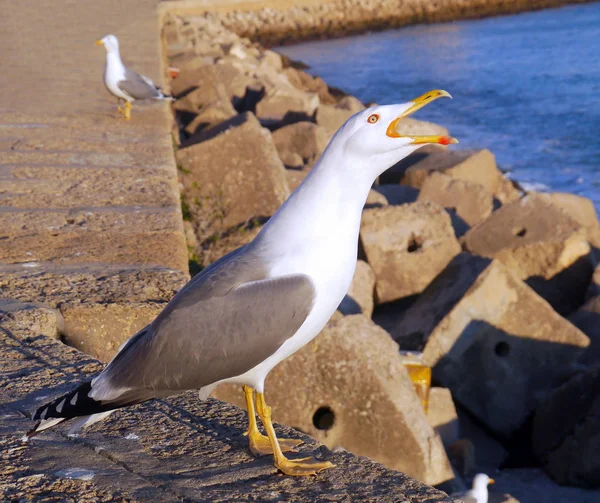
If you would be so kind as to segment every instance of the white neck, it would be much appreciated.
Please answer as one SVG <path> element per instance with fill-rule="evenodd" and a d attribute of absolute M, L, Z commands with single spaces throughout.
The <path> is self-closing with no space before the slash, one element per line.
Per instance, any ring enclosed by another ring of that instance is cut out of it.
<path fill-rule="evenodd" d="M 116 50 L 107 51 L 107 66 L 113 68 L 121 70 L 125 69 L 124 68 L 124 66 L 121 60 L 120 55 L 118 49 Z"/>
<path fill-rule="evenodd" d="M 333 238 L 343 241 L 343 246 L 356 247 L 358 240 L 362 210 L 373 182 L 366 170 L 356 169 L 346 169 L 349 158 L 337 149 L 328 148 L 306 178 L 270 220 L 257 238 L 256 245 L 276 255 L 292 252 L 307 242 L 318 243 L 327 243 Z"/>

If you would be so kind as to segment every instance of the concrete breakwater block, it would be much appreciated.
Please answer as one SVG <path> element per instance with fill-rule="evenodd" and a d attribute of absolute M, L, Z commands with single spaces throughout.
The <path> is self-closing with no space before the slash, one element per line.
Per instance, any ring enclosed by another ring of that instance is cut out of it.
<path fill-rule="evenodd" d="M 497 259 L 503 263 L 519 278 L 525 281 L 540 295 L 544 298 L 561 314 L 568 314 L 583 304 L 585 292 L 594 272 L 594 261 L 586 235 L 578 224 L 565 213 L 549 202 L 545 196 L 532 193 L 520 200 L 502 207 L 484 222 L 469 231 L 464 237 L 465 249 L 479 255 Z"/>
<path fill-rule="evenodd" d="M 360 234 L 360 240 L 369 264 L 373 269 L 377 278 L 376 289 L 377 303 L 387 302 L 422 292 L 427 286 L 461 250 L 460 246 L 454 234 L 449 215 L 437 204 L 425 201 L 396 206 L 364 210 Z"/>
<path fill-rule="evenodd" d="M 418 199 L 435 202 L 460 218 L 468 227 L 472 227 L 482 222 L 492 214 L 494 207 L 494 199 L 493 194 L 487 191 L 483 186 L 466 180 L 454 179 L 441 173 L 434 173 L 426 179 L 421 188 Z"/>
<path fill-rule="evenodd" d="M 316 339 L 276 367 L 268 376 L 265 386 L 275 419 L 309 434 L 331 448 L 341 447 L 355 454 L 368 457 L 431 484 L 438 484 L 454 478 L 441 441 L 431 426 L 398 352 L 398 348 L 386 332 L 361 315 L 354 315 L 330 322 Z M 244 401 L 239 386 L 223 385 L 215 391 L 214 396 L 244 406 Z"/>
<path fill-rule="evenodd" d="M 440 172 L 455 179 L 463 180 L 480 185 L 488 192 L 492 194 L 502 204 L 518 199 L 520 194 L 510 181 L 504 177 L 497 167 L 494 155 L 488 150 L 450 150 L 441 146 L 431 145 L 422 148 L 396 165 L 397 166 L 382 177 L 381 183 L 401 183 L 418 188 L 422 187 L 428 177 L 435 172 Z"/>
<path fill-rule="evenodd" d="M 597 367 L 575 375 L 566 383 L 551 394 L 537 409 L 534 417 L 533 446 L 535 453 L 553 479 L 562 485 L 569 485 L 600 489 L 600 404 L 600 368 Z"/>
<path fill-rule="evenodd" d="M 425 363 L 433 367 L 433 378 L 452 391 L 453 396 L 491 429 L 504 436 L 508 436 L 520 426 L 537 405 L 556 385 L 563 372 L 580 356 L 589 344 L 589 339 L 579 330 L 555 312 L 550 305 L 519 279 L 498 260 L 492 260 L 463 253 L 455 258 L 441 274 L 437 277 L 391 329 L 392 336 L 404 349 L 408 349 L 404 343 L 419 340 Z"/>
<path fill-rule="evenodd" d="M 179 150 L 176 155 L 184 171 L 180 173 L 184 188 L 183 195 L 188 202 L 191 212 L 197 216 L 197 220 L 207 221 L 214 220 L 214 230 L 221 230 L 244 222 L 253 217 L 272 215 L 289 195 L 285 171 L 270 133 L 262 127 L 252 113 L 246 112 L 225 123 L 206 140 Z"/>

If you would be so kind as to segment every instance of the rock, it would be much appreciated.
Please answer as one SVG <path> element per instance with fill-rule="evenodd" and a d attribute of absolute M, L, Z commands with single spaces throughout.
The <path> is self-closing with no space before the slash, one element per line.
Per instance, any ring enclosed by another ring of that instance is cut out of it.
<path fill-rule="evenodd" d="M 473 447 L 473 460 L 470 472 L 494 473 L 501 467 L 508 457 L 509 453 L 502 445 L 490 435 L 478 424 L 474 421 L 464 408 L 458 406 L 456 407 L 459 423 L 460 437 L 469 441 Z"/>
<path fill-rule="evenodd" d="M 273 51 L 269 50 L 265 50 L 260 57 L 259 61 L 261 65 L 267 65 L 274 69 L 278 71 L 283 71 L 283 65 L 281 56 L 277 53 Z"/>
<path fill-rule="evenodd" d="M 369 192 L 365 205 L 365 209 L 382 208 L 388 206 L 388 202 L 385 196 L 373 188 Z"/>
<path fill-rule="evenodd" d="M 417 188 L 421 188 L 428 176 L 434 172 L 441 172 L 452 178 L 468 181 L 482 186 L 490 193 L 494 195 L 502 204 L 516 200 L 520 197 L 519 191 L 513 187 L 511 182 L 504 177 L 497 167 L 494 155 L 488 150 L 471 151 L 463 150 L 451 150 L 447 148 L 434 145 L 429 145 L 422 148 L 396 165 L 392 170 L 380 177 L 380 183 L 402 183 Z"/>
<path fill-rule="evenodd" d="M 286 169 L 286 177 L 288 185 L 290 192 L 294 191 L 305 179 L 309 172 L 308 170 L 294 169 Z M 298 161 L 303 160 L 298 156 L 290 156 L 290 158 L 286 158 L 286 161 L 296 165 Z"/>
<path fill-rule="evenodd" d="M 443 209 L 434 203 L 426 202 L 419 202 L 398 206 L 364 210 L 360 235 L 362 245 L 368 261 L 374 271 L 377 278 L 376 291 L 376 303 L 388 302 L 422 292 L 427 286 L 461 250 L 460 246 L 454 235 L 449 217 Z"/>
<path fill-rule="evenodd" d="M 336 100 L 330 93 L 327 85 L 320 77 L 314 77 L 303 71 L 292 67 L 288 67 L 283 72 L 294 86 L 301 90 L 311 92 L 317 93 L 320 103 L 329 104 L 335 104 Z"/>
<path fill-rule="evenodd" d="M 171 93 L 178 98 L 192 91 L 197 88 L 204 82 L 206 73 L 212 73 L 215 69 L 210 65 L 202 65 L 200 67 L 181 72 L 179 76 L 170 82 Z"/>
<path fill-rule="evenodd" d="M 600 225 L 594 204 L 590 199 L 570 193 L 544 193 L 539 195 L 568 215 L 585 231 L 589 243 L 594 248 L 596 261 L 600 261 Z"/>
<path fill-rule="evenodd" d="M 555 481 L 562 485 L 570 485 L 588 488 L 600 488 L 600 425 L 600 366 L 577 374 L 550 395 L 536 410 L 533 423 L 533 447 L 535 454 Z"/>
<path fill-rule="evenodd" d="M 468 439 L 460 439 L 447 447 L 448 455 L 453 467 L 455 467 L 459 474 L 464 477 L 468 474 L 473 472 L 475 468 L 475 449 L 473 443 Z"/>
<path fill-rule="evenodd" d="M 408 136 L 419 135 L 432 135 L 447 136 L 449 133 L 448 129 L 440 125 L 430 122 L 417 120 L 409 117 L 406 117 L 401 120 L 397 127 L 397 133 Z M 443 148 L 444 152 L 447 149 Z"/>
<path fill-rule="evenodd" d="M 568 314 L 583 304 L 586 289 L 592 276 L 594 264 L 590 247 L 585 236 L 576 222 L 538 194 L 529 194 L 523 199 L 504 206 L 483 223 L 469 231 L 464 237 L 464 244 L 467 250 L 485 257 L 496 258 L 502 262 L 518 277 L 524 280 L 539 294 L 549 302 L 560 314 Z"/>
<path fill-rule="evenodd" d="M 336 108 L 341 109 L 347 110 L 353 113 L 357 113 L 358 112 L 365 109 L 364 105 L 359 99 L 355 97 L 350 95 L 346 95 L 339 100 L 336 105 Z"/>
<path fill-rule="evenodd" d="M 343 315 L 362 314 L 369 318 L 372 316 L 374 303 L 375 275 L 369 264 L 362 260 L 358 260 L 353 280 L 348 293 L 342 301 L 338 309 Z"/>
<path fill-rule="evenodd" d="M 586 364 L 593 365 L 600 362 L 600 296 L 596 296 L 587 301 L 581 308 L 570 315 L 568 320 L 590 338 L 590 345 L 586 350 L 579 361 Z"/>
<path fill-rule="evenodd" d="M 36 303 L 27 303 L 9 299 L 0 299 L 0 325 L 5 328 L 12 331 L 15 330 L 21 333 L 33 336 L 37 336 L 41 335 L 55 339 L 59 339 L 61 330 L 63 329 L 64 321 L 60 312 L 56 309 Z"/>
<path fill-rule="evenodd" d="M 230 62 L 225 62 L 220 60 L 215 66 L 215 70 L 224 84 L 230 101 L 237 110 L 242 111 L 253 111 L 258 99 L 255 102 L 251 97 L 253 93 L 252 90 L 248 95 L 248 89 L 252 87 L 259 96 L 262 91 L 262 86 L 259 85 L 257 79 L 238 65 Z"/>
<path fill-rule="evenodd" d="M 184 142 L 183 145 L 192 144 L 197 142 L 197 139 L 194 139 L 194 134 L 202 132 L 207 129 L 211 128 L 225 121 L 234 117 L 237 113 L 229 101 L 218 101 L 213 103 L 209 103 L 202 108 L 195 117 L 184 129 L 187 134 L 191 136 L 191 138 Z"/>
<path fill-rule="evenodd" d="M 459 421 L 450 390 L 446 388 L 438 387 L 431 387 L 429 391 L 428 405 L 427 414 L 430 424 L 439 435 L 445 447 L 447 448 L 459 439 Z"/>
<path fill-rule="evenodd" d="M 299 90 L 292 86 L 279 85 L 267 90 L 265 96 L 256 104 L 256 115 L 263 125 L 270 126 L 279 126 L 305 120 L 311 120 L 314 116 L 316 110 L 319 105 L 319 99 L 317 93 L 310 93 Z"/>
<path fill-rule="evenodd" d="M 178 161 L 188 173 L 180 173 L 184 188 L 184 195 L 195 218 L 194 222 L 197 229 L 220 231 L 247 221 L 254 217 L 272 215 L 289 195 L 285 171 L 278 155 L 270 133 L 261 126 L 253 114 L 248 112 L 235 117 L 229 124 L 230 127 L 203 142 L 178 150 L 176 154 Z"/>
<path fill-rule="evenodd" d="M 575 362 L 589 344 L 589 340 L 584 334 L 555 312 L 552 307 L 521 281 L 499 261 L 478 257 L 463 253 L 454 259 L 407 310 L 390 332 L 394 339 L 405 349 L 423 350 L 424 362 L 433 368 L 434 379 L 452 391 L 452 396 L 493 431 L 507 437 L 521 425 L 540 401 L 551 392 L 565 369 Z M 407 347 L 405 341 L 413 343 L 420 338 L 420 347 Z"/>
<path fill-rule="evenodd" d="M 355 112 L 332 105 L 324 104 L 320 104 L 316 112 L 316 123 L 321 126 L 326 130 L 329 139 L 331 139 L 335 133 Z"/>
<path fill-rule="evenodd" d="M 454 477 L 440 440 L 428 423 L 425 413 L 399 356 L 397 347 L 385 332 L 361 314 L 330 322 L 320 335 L 313 341 L 276 367 L 269 375 L 265 385 L 268 403 L 272 406 L 274 420 L 292 425 L 322 441 L 332 449 L 341 447 L 360 456 L 366 456 L 432 484 L 438 484 Z M 215 392 L 216 397 L 244 405 L 239 386 L 222 385 Z"/>
<path fill-rule="evenodd" d="M 400 205 L 408 203 L 413 203 L 417 201 L 419 196 L 419 190 L 409 186 L 392 184 L 385 185 L 376 185 L 371 189 L 375 191 L 385 198 L 386 204 L 383 206 L 390 205 L 394 206 L 396 205 Z"/>
<path fill-rule="evenodd" d="M 325 130 L 320 126 L 314 123 L 303 121 L 285 126 L 273 132 L 273 139 L 282 160 L 289 159 L 291 154 L 297 154 L 302 160 L 302 165 L 312 165 L 320 156 L 327 146 L 329 139 Z M 284 160 L 284 164 L 289 165 Z"/>
<path fill-rule="evenodd" d="M 71 346 L 104 362 L 108 362 L 113 357 L 124 342 L 151 322 L 167 304 L 165 303 L 113 303 L 109 304 L 65 304 L 60 306 L 60 311 L 64 319 L 64 327 L 62 332 L 65 342 Z"/>
<path fill-rule="evenodd" d="M 464 180 L 452 178 L 442 173 L 433 172 L 424 182 L 419 193 L 418 200 L 432 201 L 456 213 L 470 228 L 487 219 L 492 213 L 494 204 L 494 197 L 483 186 Z"/>

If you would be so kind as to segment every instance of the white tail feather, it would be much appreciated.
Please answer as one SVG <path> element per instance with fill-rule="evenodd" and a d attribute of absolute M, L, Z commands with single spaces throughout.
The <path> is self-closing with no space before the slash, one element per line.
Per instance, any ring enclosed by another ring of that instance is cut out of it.
<path fill-rule="evenodd" d="M 104 412 L 85 416 L 78 417 L 74 419 L 68 431 L 68 435 L 72 435 L 82 428 L 86 428 L 95 423 L 104 419 L 114 412 L 114 410 Z"/>

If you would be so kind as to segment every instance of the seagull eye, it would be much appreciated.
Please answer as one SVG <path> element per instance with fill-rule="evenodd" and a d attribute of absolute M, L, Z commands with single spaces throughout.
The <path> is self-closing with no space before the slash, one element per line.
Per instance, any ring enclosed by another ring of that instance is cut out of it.
<path fill-rule="evenodd" d="M 379 121 L 379 115 L 377 114 L 373 114 L 369 116 L 368 121 L 369 123 L 373 124 Z"/>

